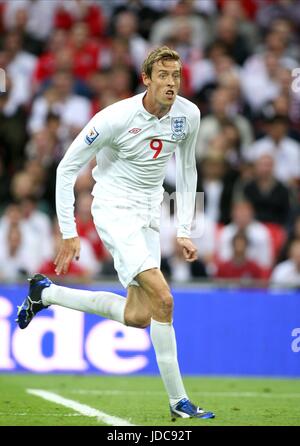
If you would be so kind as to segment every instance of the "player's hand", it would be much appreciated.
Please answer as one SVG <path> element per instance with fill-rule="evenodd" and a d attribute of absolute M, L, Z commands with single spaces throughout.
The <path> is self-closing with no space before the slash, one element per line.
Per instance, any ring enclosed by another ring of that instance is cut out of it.
<path fill-rule="evenodd" d="M 198 256 L 196 247 L 191 240 L 191 239 L 183 237 L 177 237 L 177 242 L 182 249 L 184 259 L 189 262 L 193 262 L 193 261 L 197 260 Z"/>
<path fill-rule="evenodd" d="M 80 238 L 78 237 L 67 239 L 62 239 L 60 247 L 58 253 L 54 261 L 55 267 L 56 265 L 55 271 L 57 275 L 62 274 L 60 273 L 66 274 L 68 271 L 71 262 L 74 258 L 78 261 L 80 254 Z"/>

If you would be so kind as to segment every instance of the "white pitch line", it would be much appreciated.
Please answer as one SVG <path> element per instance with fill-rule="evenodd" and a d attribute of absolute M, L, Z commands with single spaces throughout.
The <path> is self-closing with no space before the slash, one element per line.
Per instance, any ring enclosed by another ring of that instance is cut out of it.
<path fill-rule="evenodd" d="M 250 397 L 275 398 L 300 398 L 300 393 L 288 393 L 248 392 L 219 392 L 199 391 L 195 391 L 197 392 L 192 392 L 194 395 L 218 397 Z M 78 394 L 105 395 L 109 396 L 126 395 L 143 395 L 147 394 L 151 395 L 156 394 L 161 395 L 165 393 L 162 391 L 150 391 L 142 390 L 144 391 L 118 390 L 108 390 L 110 389 L 102 390 L 90 390 L 78 389 L 71 392 Z"/>
<path fill-rule="evenodd" d="M 104 422 L 105 424 L 113 426 L 135 426 L 126 420 L 121 418 L 109 415 L 103 412 L 84 404 L 79 403 L 79 402 L 62 397 L 55 393 L 39 389 L 27 389 L 28 393 L 33 395 L 38 396 L 46 400 L 62 405 L 71 409 L 85 416 L 92 417 L 96 417 L 98 421 Z"/>

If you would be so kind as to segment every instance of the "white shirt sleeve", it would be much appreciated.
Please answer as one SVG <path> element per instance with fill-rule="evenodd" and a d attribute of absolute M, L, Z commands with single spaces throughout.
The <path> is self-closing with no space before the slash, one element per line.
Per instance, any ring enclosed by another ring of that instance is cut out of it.
<path fill-rule="evenodd" d="M 176 192 L 177 214 L 178 225 L 177 230 L 177 237 L 190 237 L 191 233 L 191 227 L 194 215 L 197 181 L 196 159 L 195 154 L 196 144 L 198 136 L 200 123 L 200 111 L 197 109 L 197 114 L 191 116 L 191 128 L 189 134 L 186 139 L 179 143 L 176 152 Z"/>
<path fill-rule="evenodd" d="M 57 169 L 56 182 L 56 209 L 60 230 L 64 239 L 71 238 L 77 236 L 76 225 L 74 215 L 74 203 L 75 199 L 74 192 L 74 185 L 78 174 L 81 168 L 89 162 L 96 154 L 102 148 L 108 145 L 112 138 L 111 128 L 108 120 L 103 112 L 99 112 L 88 123 L 74 140 L 68 149 L 64 157 L 61 161 Z"/>

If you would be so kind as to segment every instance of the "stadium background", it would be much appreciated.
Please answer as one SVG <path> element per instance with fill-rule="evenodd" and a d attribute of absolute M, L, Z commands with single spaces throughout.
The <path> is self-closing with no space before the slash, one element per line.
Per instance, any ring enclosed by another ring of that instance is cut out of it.
<path fill-rule="evenodd" d="M 183 59 L 183 78 L 181 94 L 199 105 L 202 116 L 201 133 L 197 147 L 198 191 L 204 191 L 206 220 L 204 237 L 196 240 L 199 250 L 199 261 L 191 266 L 185 263 L 176 248 L 174 232 L 162 224 L 162 268 L 171 283 L 175 298 L 175 323 L 181 367 L 184 374 L 205 375 L 300 377 L 300 320 L 299 316 L 300 260 L 300 47 L 300 6 L 297 0 L 185 0 L 95 1 L 68 0 L 0 1 L 0 68 L 4 70 L 6 83 L 0 87 L 0 338 L 0 371 L 5 372 L 23 371 L 40 373 L 65 372 L 112 374 L 158 374 L 147 330 L 124 329 L 96 317 L 58 308 L 45 311 L 22 333 L 14 324 L 16 308 L 26 293 L 25 278 L 36 270 L 53 276 L 53 260 L 59 239 L 55 210 L 54 193 L 56 168 L 69 144 L 93 114 L 110 104 L 142 91 L 140 67 L 148 51 L 155 46 L 165 44 L 177 50 Z M 75 187 L 77 224 L 82 241 L 81 261 L 73 263 L 64 284 L 121 291 L 117 282 L 111 259 L 95 233 L 90 213 L 90 194 L 93 184 L 90 165 L 81 171 Z M 164 187 L 169 194 L 175 190 L 174 162 L 169 163 Z"/>

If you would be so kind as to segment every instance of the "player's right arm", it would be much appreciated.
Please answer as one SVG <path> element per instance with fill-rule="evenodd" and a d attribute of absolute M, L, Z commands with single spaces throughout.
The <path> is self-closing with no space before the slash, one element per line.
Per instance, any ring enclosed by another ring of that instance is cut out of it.
<path fill-rule="evenodd" d="M 76 179 L 81 168 L 92 160 L 100 149 L 109 144 L 111 135 L 110 127 L 104 112 L 100 112 L 92 118 L 71 144 L 57 169 L 56 182 L 56 211 L 59 225 L 62 236 L 62 244 L 54 262 L 56 266 L 55 270 L 57 274 L 66 273 L 73 258 L 78 258 L 80 250 L 80 242 L 77 232 L 74 214 L 74 205 L 75 201 L 74 186 Z"/>
<path fill-rule="evenodd" d="M 80 239 L 77 235 L 76 237 L 66 239 L 62 239 L 61 245 L 54 261 L 55 267 L 55 271 L 57 275 L 62 274 L 60 273 L 66 274 L 69 268 L 71 262 L 74 258 L 78 261 L 80 254 Z"/>

